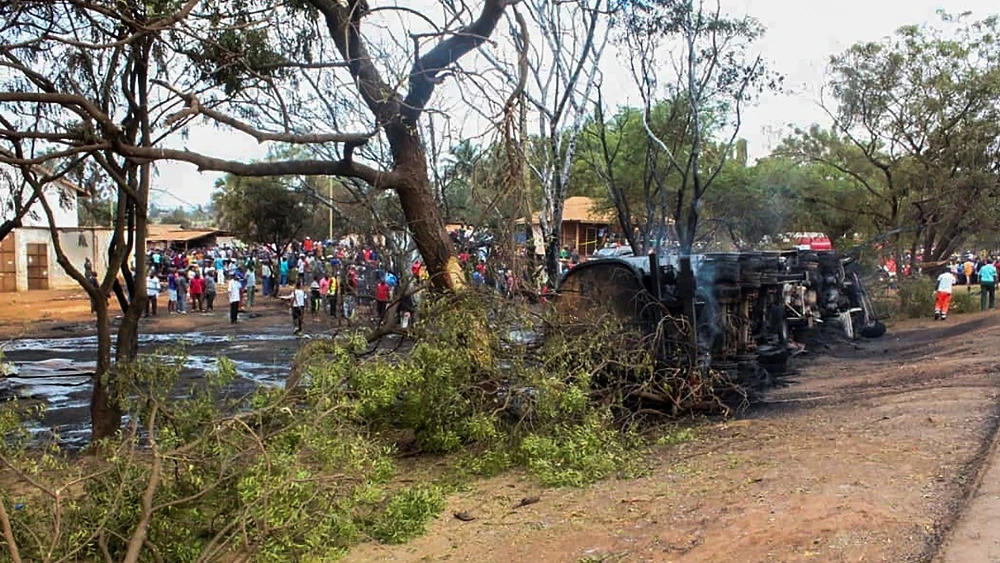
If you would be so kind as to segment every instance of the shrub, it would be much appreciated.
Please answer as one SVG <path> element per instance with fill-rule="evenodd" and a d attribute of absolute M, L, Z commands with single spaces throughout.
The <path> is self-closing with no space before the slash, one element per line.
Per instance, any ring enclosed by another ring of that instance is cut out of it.
<path fill-rule="evenodd" d="M 282 390 L 260 389 L 246 397 L 227 398 L 227 384 L 236 377 L 232 363 L 221 359 L 218 371 L 191 388 L 187 399 L 169 401 L 167 393 L 178 385 L 178 362 L 155 360 L 142 361 L 121 376 L 131 379 L 131 388 L 125 399 L 132 422 L 120 441 L 98 445 L 94 464 L 81 464 L 53 448 L 30 451 L 24 448 L 28 436 L 11 409 L 0 410 L 0 432 L 10 437 L 0 445 L 0 464 L 15 468 L 32 486 L 0 490 L 2 505 L 23 507 L 8 515 L 23 560 L 44 560 L 47 554 L 75 559 L 100 559 L 105 552 L 115 560 L 124 560 L 141 522 L 146 521 L 141 551 L 151 558 L 173 561 L 218 560 L 237 555 L 248 555 L 255 561 L 330 560 L 369 535 L 400 542 L 417 534 L 443 507 L 439 490 L 423 489 L 393 493 L 384 488 L 395 474 L 391 445 L 359 427 L 344 423 L 349 406 L 326 400 L 334 395 L 321 378 L 312 380 L 309 392 L 292 403 Z"/>
<path fill-rule="evenodd" d="M 900 313 L 907 318 L 925 318 L 933 315 L 935 307 L 936 295 L 936 280 L 928 278 L 905 279 L 899 284 L 898 295 Z M 970 292 L 963 286 L 955 286 L 948 314 L 960 314 L 980 311 L 980 297 L 978 288 Z"/>

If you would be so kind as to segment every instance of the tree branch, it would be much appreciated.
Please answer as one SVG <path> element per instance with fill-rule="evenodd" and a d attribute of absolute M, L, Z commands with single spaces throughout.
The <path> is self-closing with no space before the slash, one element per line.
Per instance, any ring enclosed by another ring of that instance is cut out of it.
<path fill-rule="evenodd" d="M 9 517 L 2 499 L 0 499 L 0 529 L 2 527 L 3 537 L 7 546 L 7 550 L 13 563 L 22 563 L 17 544 L 14 536 Z"/>
<path fill-rule="evenodd" d="M 115 150 L 131 158 L 151 160 L 173 160 L 191 163 L 198 167 L 199 171 L 207 170 L 231 173 L 240 176 L 250 176 L 254 177 L 292 175 L 315 176 L 335 176 L 357 178 L 371 184 L 376 190 L 394 189 L 400 184 L 398 174 L 384 171 L 350 160 L 351 151 L 345 149 L 345 158 L 337 161 L 309 160 L 290 160 L 248 163 L 221 159 L 183 150 L 147 147 L 119 146 Z"/>
<path fill-rule="evenodd" d="M 154 402 L 147 426 L 148 430 L 148 438 L 151 450 L 152 462 L 148 484 L 141 499 L 141 515 L 134 531 L 127 544 L 127 551 L 122 563 L 136 563 L 144 546 L 153 512 L 153 501 L 156 491 L 160 484 L 162 461 L 155 438 L 155 425 L 158 409 L 158 404 Z"/>
<path fill-rule="evenodd" d="M 457 33 L 441 41 L 430 51 L 415 61 L 410 74 L 410 86 L 401 111 L 401 117 L 410 124 L 416 123 L 440 80 L 437 73 L 458 61 L 461 57 L 480 46 L 493 33 L 505 10 L 512 0 L 486 0 L 478 19 Z"/>
<path fill-rule="evenodd" d="M 167 83 L 159 80 L 151 81 L 170 90 L 182 98 L 188 104 L 186 108 L 167 117 L 165 124 L 169 126 L 181 119 L 202 115 L 219 123 L 227 125 L 254 138 L 260 143 L 270 141 L 294 144 L 353 143 L 364 143 L 375 135 L 377 131 L 369 133 L 338 133 L 314 134 L 276 133 L 259 130 L 240 120 L 202 105 L 195 94 L 185 94 L 177 90 Z"/>

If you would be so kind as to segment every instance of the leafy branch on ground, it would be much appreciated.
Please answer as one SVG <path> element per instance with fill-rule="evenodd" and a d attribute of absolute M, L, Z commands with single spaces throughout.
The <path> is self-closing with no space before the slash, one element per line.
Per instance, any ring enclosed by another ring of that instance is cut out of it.
<path fill-rule="evenodd" d="M 6 555 L 16 561 L 55 561 L 66 558 L 113 561 L 330 560 L 360 541 L 404 542 L 425 532 L 427 523 L 441 512 L 454 481 L 520 467 L 547 486 L 581 486 L 613 476 L 630 477 L 642 472 L 641 455 L 649 443 L 640 433 L 652 410 L 633 395 L 656 380 L 660 394 L 673 390 L 673 403 L 691 409 L 706 402 L 695 372 L 680 375 L 658 366 L 651 348 L 633 348 L 629 328 L 610 320 L 586 325 L 561 324 L 539 309 L 471 292 L 429 300 L 422 305 L 410 346 L 372 347 L 361 334 L 309 343 L 296 359 L 297 383 L 286 388 L 259 388 L 244 396 L 234 396 L 235 364 L 220 358 L 218 369 L 201 380 L 180 379 L 183 356 L 159 354 L 141 359 L 118 374 L 128 385 L 121 398 L 130 421 L 120 437 L 95 445 L 92 456 L 75 458 L 52 444 L 30 447 L 33 438 L 14 409 L 3 407 L 0 419 L 2 479 L 16 485 L 0 489 L 0 531 L 5 531 Z M 447 474 L 415 484 L 396 478 L 400 455 L 450 454 Z M 691 439 L 679 431 L 676 441 Z"/>

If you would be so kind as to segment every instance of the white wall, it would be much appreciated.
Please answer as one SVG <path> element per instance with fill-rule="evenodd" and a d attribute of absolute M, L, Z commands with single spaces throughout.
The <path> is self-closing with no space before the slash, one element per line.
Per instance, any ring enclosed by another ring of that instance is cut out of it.
<path fill-rule="evenodd" d="M 28 243 L 46 243 L 48 250 L 48 269 L 49 289 L 74 289 L 79 287 L 76 281 L 66 273 L 58 263 L 54 246 L 48 228 L 25 228 L 14 230 L 17 276 L 17 292 L 28 291 Z M 112 231 L 108 229 L 77 228 L 60 230 L 59 239 L 63 250 L 72 264 L 83 273 L 85 261 L 89 258 L 99 275 L 107 269 L 107 250 Z"/>
<path fill-rule="evenodd" d="M 70 186 L 68 182 L 61 180 L 47 185 L 45 189 L 45 197 L 52 209 L 57 228 L 74 228 L 80 226 L 77 214 L 77 201 L 78 191 Z M 31 196 L 31 187 L 23 187 L 19 170 L 9 165 L 0 163 L 0 221 L 12 218 L 14 214 L 14 198 L 20 196 L 22 202 L 26 202 Z M 43 207 L 40 202 L 36 202 L 22 220 L 23 227 L 47 227 L 48 223 Z"/>

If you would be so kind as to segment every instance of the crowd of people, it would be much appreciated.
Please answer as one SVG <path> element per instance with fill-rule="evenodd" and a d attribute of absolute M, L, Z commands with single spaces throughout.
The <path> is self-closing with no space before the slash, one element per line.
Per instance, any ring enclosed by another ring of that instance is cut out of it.
<path fill-rule="evenodd" d="M 307 237 L 280 250 L 272 245 L 221 245 L 184 249 L 164 247 L 150 249 L 147 253 L 147 300 L 145 316 L 201 314 L 214 315 L 218 308 L 227 311 L 231 325 L 239 323 L 239 314 L 254 310 L 261 298 L 281 299 L 289 305 L 295 331 L 300 333 L 307 312 L 316 317 L 321 315 L 349 322 L 359 318 L 376 323 L 383 322 L 393 303 L 397 322 L 406 328 L 413 318 L 422 286 L 428 281 L 428 273 L 419 259 L 383 256 L 380 245 L 359 243 L 349 236 L 339 240 L 314 241 Z M 457 257 L 470 285 L 490 289 L 510 298 L 531 295 L 544 300 L 552 283 L 543 264 L 526 246 L 518 250 L 519 255 L 503 261 L 492 255 L 492 238 L 470 229 L 458 229 L 449 233 L 457 250 Z M 564 247 L 558 256 L 564 272 L 580 263 L 580 257 L 574 248 Z M 97 284 L 96 274 L 88 261 L 85 265 L 88 279 Z M 507 267 L 504 262 L 517 262 L 520 268 Z"/>
<path fill-rule="evenodd" d="M 349 320 L 354 319 L 361 309 L 382 319 L 399 286 L 398 277 L 372 246 L 356 246 L 350 240 L 318 242 L 306 239 L 292 243 L 283 253 L 268 245 L 241 247 L 227 245 L 182 251 L 170 249 L 153 249 L 148 254 L 149 271 L 147 277 L 147 317 L 159 314 L 165 290 L 167 314 L 212 313 L 221 292 L 228 298 L 230 323 L 237 324 L 240 313 L 254 309 L 258 295 L 289 300 L 296 330 L 301 332 L 303 318 L 307 309 L 315 316 L 321 315 Z M 400 308 L 405 323 L 414 310 L 413 300 L 401 295 Z M 418 262 L 412 270 L 418 277 L 422 270 Z M 280 296 L 283 287 L 290 291 Z"/>

